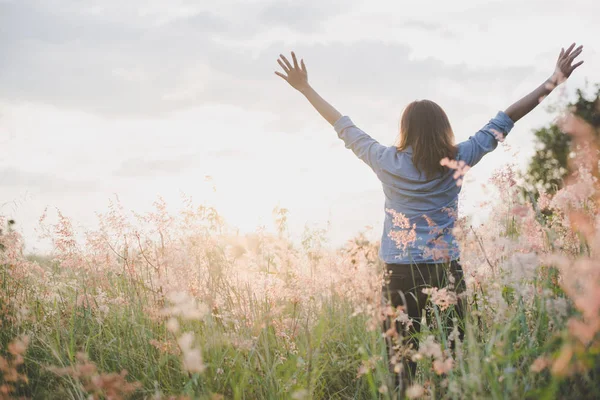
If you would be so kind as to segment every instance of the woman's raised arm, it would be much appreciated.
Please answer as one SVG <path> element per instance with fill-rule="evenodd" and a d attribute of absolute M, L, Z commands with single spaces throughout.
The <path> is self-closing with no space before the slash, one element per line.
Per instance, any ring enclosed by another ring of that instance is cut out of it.
<path fill-rule="evenodd" d="M 303 60 L 299 64 L 293 51 L 292 54 L 293 65 L 282 54 L 277 61 L 286 74 L 275 71 L 275 73 L 286 81 L 294 88 L 303 94 L 317 111 L 333 126 L 338 135 L 338 137 L 344 141 L 346 148 L 351 149 L 356 155 L 373 169 L 378 174 L 381 168 L 379 161 L 383 153 L 386 148 L 356 126 L 348 116 L 343 117 L 333 106 L 326 101 L 309 85 L 307 75 L 307 70 Z"/>
<path fill-rule="evenodd" d="M 573 64 L 575 60 L 582 52 L 584 46 L 580 46 L 575 49 L 575 42 L 567 50 L 561 49 L 556 65 L 555 71 L 551 77 L 530 93 L 510 106 L 505 110 L 505 114 L 509 116 L 512 121 L 516 122 L 531 111 L 557 86 L 566 80 L 576 68 L 583 64 L 583 60 Z"/>
<path fill-rule="evenodd" d="M 285 73 L 285 75 L 277 71 L 275 73 L 290 84 L 294 88 L 303 94 L 317 111 L 332 125 L 342 116 L 335 108 L 321 97 L 308 83 L 307 70 L 302 58 L 299 66 L 295 53 L 292 53 L 293 66 L 284 55 L 280 54 L 280 57 L 277 61 Z"/>

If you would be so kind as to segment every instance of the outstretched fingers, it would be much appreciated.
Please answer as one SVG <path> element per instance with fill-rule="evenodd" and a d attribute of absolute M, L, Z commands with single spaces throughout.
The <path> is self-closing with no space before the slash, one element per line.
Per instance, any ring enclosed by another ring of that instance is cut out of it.
<path fill-rule="evenodd" d="M 300 69 L 299 65 L 298 64 L 296 56 L 294 52 L 291 52 L 292 57 L 293 61 L 294 68 L 298 70 Z"/>
<path fill-rule="evenodd" d="M 563 55 L 566 59 L 570 54 L 570 53 L 573 49 L 575 47 L 576 43 L 572 43 L 567 49 L 564 53 Z"/>
<path fill-rule="evenodd" d="M 581 65 L 583 64 L 583 61 L 579 61 L 573 64 L 577 58 L 582 54 L 583 50 L 583 44 L 576 47 L 576 43 L 572 43 L 566 50 L 562 48 L 559 56 L 557 62 L 555 71 L 551 79 L 553 84 L 559 84 L 563 82 L 568 78 L 569 78 L 572 72 Z"/>
<path fill-rule="evenodd" d="M 290 69 L 279 59 L 277 61 L 278 63 L 287 75 L 288 74 L 289 74 Z"/>
<path fill-rule="evenodd" d="M 285 62 L 285 64 L 289 69 L 290 70 L 294 69 L 293 68 L 291 64 L 286 57 L 282 54 L 280 54 L 281 59 Z M 288 72 L 287 70 L 286 72 Z"/>
<path fill-rule="evenodd" d="M 572 72 L 578 67 L 584 63 L 583 59 L 582 61 L 580 61 L 572 66 L 570 71 Z"/>
<path fill-rule="evenodd" d="M 583 46 L 579 46 L 568 58 L 567 61 L 568 59 L 569 64 L 573 62 L 575 58 L 581 54 L 583 50 Z"/>
<path fill-rule="evenodd" d="M 308 78 L 303 59 L 299 61 L 295 53 L 292 50 L 291 55 L 292 64 L 282 53 L 277 60 L 278 64 L 284 71 L 276 71 L 275 74 L 286 81 L 294 88 L 301 91 L 308 87 Z"/>
<path fill-rule="evenodd" d="M 275 74 L 279 76 L 283 79 L 287 81 L 288 81 L 288 80 L 287 76 L 277 71 L 275 71 Z"/>

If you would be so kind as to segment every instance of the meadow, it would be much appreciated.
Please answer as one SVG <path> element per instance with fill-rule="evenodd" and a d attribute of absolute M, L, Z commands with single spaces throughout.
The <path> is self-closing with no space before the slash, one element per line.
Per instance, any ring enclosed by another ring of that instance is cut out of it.
<path fill-rule="evenodd" d="M 0 237 L 0 398 L 81 399 L 396 399 L 386 359 L 385 338 L 398 332 L 380 330 L 383 319 L 389 316 L 402 320 L 402 313 L 382 303 L 380 289 L 385 273 L 377 255 L 377 245 L 359 234 L 335 252 L 324 245 L 324 232 L 307 230 L 298 245 L 289 238 L 285 209 L 274 209 L 275 233 L 260 229 L 254 234 L 240 235 L 223 220 L 216 209 L 185 200 L 180 212 L 173 214 L 159 198 L 152 213 L 140 215 L 127 212 L 115 201 L 99 217 L 99 229 L 84 233 L 84 241 L 62 213 L 51 224 L 43 215 L 39 221 L 43 234 L 54 246 L 50 256 L 26 255 L 19 232 L 8 227 Z M 496 201 L 487 221 L 481 227 L 462 217 L 454 230 L 463 247 L 461 260 L 467 284 L 467 312 L 464 341 L 447 328 L 457 298 L 448 287 L 430 291 L 431 328 L 420 333 L 420 349 L 398 350 L 399 357 L 410 357 L 418 362 L 417 382 L 406 391 L 409 398 L 438 399 L 590 399 L 600 392 L 600 275 L 599 194 L 597 149 L 590 138 L 592 128 L 572 115 L 563 120 L 579 146 L 563 188 L 551 195 L 542 192 L 537 198 L 523 199 L 514 167 L 509 165 L 496 172 L 488 186 Z M 0 218 L 0 226 L 7 226 L 8 220 Z"/>

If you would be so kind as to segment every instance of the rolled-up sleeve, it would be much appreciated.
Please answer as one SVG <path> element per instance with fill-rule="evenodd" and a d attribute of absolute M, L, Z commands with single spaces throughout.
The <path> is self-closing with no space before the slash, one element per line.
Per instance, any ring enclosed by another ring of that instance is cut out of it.
<path fill-rule="evenodd" d="M 337 133 L 339 138 L 343 140 L 346 148 L 351 149 L 356 155 L 359 158 L 372 168 L 377 173 L 379 173 L 380 167 L 379 160 L 386 147 L 381 144 L 357 127 L 348 116 L 343 116 L 334 123 L 334 128 Z"/>
<path fill-rule="evenodd" d="M 497 147 L 499 139 L 502 140 L 510 132 L 514 125 L 514 123 L 507 114 L 500 110 L 496 116 L 489 121 L 484 127 L 468 139 L 458 145 L 458 159 L 464 161 L 467 165 L 472 166 L 476 165 L 482 158 L 486 154 L 492 151 Z"/>

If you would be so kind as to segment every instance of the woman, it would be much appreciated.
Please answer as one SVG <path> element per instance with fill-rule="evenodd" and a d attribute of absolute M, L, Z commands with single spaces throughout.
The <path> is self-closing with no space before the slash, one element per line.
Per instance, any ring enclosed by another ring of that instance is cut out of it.
<path fill-rule="evenodd" d="M 400 131 L 395 145 L 389 147 L 382 145 L 358 128 L 348 116 L 343 116 L 308 84 L 307 70 L 303 60 L 298 63 L 295 53 L 291 53 L 292 63 L 283 55 L 277 60 L 284 73 L 274 72 L 304 95 L 313 106 L 334 128 L 338 135 L 352 151 L 374 171 L 382 184 L 385 197 L 385 220 L 379 255 L 390 274 L 384 288 L 394 308 L 400 306 L 412 320 L 413 335 L 418 332 L 422 309 L 428 297 L 421 289 L 430 286 L 442 288 L 452 283 L 459 293 L 465 289 L 459 258 L 459 248 L 452 234 L 458 208 L 457 200 L 461 187 L 454 178 L 454 171 L 444 166 L 442 160 L 455 160 L 462 166 L 473 167 L 483 156 L 497 147 L 498 140 L 508 134 L 516 122 L 535 108 L 544 97 L 569 76 L 583 61 L 573 64 L 574 60 L 582 51 L 582 46 L 575 48 L 574 42 L 567 50 L 561 49 L 554 74 L 529 94 L 496 115 L 480 130 L 464 142 L 455 145 L 453 132 L 445 112 L 434 102 L 427 100 L 415 101 L 408 105 L 402 114 Z M 415 372 L 416 365 L 408 360 L 403 369 L 403 390 Z M 389 322 L 384 327 L 389 336 L 402 331 L 399 327 L 390 327 Z M 462 306 L 459 301 L 457 311 L 462 317 Z M 388 349 L 392 353 L 392 345 L 388 342 Z M 416 348 L 417 344 L 413 338 L 412 345 Z"/>

